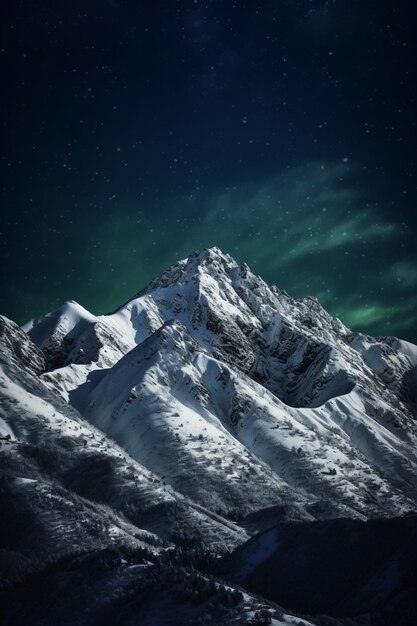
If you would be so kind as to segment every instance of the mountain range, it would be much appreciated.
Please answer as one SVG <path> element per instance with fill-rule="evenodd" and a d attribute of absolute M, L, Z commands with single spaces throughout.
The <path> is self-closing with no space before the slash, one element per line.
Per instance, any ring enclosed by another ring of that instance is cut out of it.
<path fill-rule="evenodd" d="M 296 299 L 266 282 L 216 248 L 209 248 L 178 262 L 111 314 L 95 316 L 73 300 L 21 327 L 0 316 L 0 443 L 1 473 L 0 616 L 5 624 L 225 624 L 242 623 L 307 624 L 411 624 L 417 609 L 417 516 L 417 346 L 393 337 L 372 337 L 351 331 L 322 308 L 315 298 Z"/>

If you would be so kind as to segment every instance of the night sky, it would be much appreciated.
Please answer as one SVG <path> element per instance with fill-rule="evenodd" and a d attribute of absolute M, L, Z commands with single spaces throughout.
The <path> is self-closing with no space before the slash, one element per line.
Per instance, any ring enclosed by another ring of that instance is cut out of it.
<path fill-rule="evenodd" d="M 392 334 L 417 342 L 416 134 L 416 47 L 414 3 L 395 0 L 332 0 L 325 2 L 286 0 L 243 1 L 221 0 L 82 0 L 38 2 L 13 0 L 2 3 L 1 33 L 2 112 L 0 241 L 2 256 L 1 312 L 21 323 L 73 298 L 95 313 L 107 312 L 126 300 L 170 264 L 196 250 L 215 245 L 293 296 L 316 295 L 324 307 L 352 328 L 376 335 Z"/>

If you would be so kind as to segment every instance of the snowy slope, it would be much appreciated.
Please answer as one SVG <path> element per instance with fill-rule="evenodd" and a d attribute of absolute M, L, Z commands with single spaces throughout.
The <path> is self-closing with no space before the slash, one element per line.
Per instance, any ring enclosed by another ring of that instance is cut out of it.
<path fill-rule="evenodd" d="M 296 517 L 308 517 L 299 506 L 307 501 L 304 495 L 288 488 L 287 483 L 272 473 L 269 467 L 253 454 L 240 442 L 230 421 L 233 396 L 224 405 L 224 386 L 218 380 L 222 373 L 228 373 L 218 362 L 204 353 L 196 342 L 188 335 L 180 322 L 173 321 L 166 324 L 146 341 L 130 352 L 111 369 L 106 371 L 90 392 L 88 405 L 83 405 L 84 393 L 80 399 L 80 409 L 87 418 L 110 435 L 133 456 L 175 488 L 214 510 L 237 519 L 248 511 L 261 508 L 279 500 L 296 509 Z M 77 392 L 73 392 L 69 397 L 76 405 L 78 400 Z"/>
<path fill-rule="evenodd" d="M 123 513 L 122 528 L 127 518 L 144 533 L 150 532 L 165 540 L 179 531 L 186 532 L 188 537 L 208 547 L 213 540 L 214 545 L 232 546 L 244 539 L 246 535 L 241 529 L 209 512 L 162 484 L 159 478 L 127 455 L 124 450 L 82 418 L 79 413 L 64 401 L 21 363 L 20 369 L 10 362 L 10 353 L 4 357 L 4 336 L 0 340 L 0 426 L 2 470 L 11 475 L 20 467 L 21 478 L 34 480 L 33 486 L 47 489 L 53 485 L 62 489 L 68 489 L 68 497 L 74 494 Z M 19 338 L 21 331 L 14 323 L 7 320 L 9 337 L 13 334 Z M 33 354 L 37 355 L 37 348 L 32 344 Z M 7 319 L 0 316 L 0 322 Z M 27 341 L 28 350 L 31 342 Z"/>
<path fill-rule="evenodd" d="M 20 328 L 6 318 L 0 317 L 0 580 L 0 622 L 12 625 L 31 624 L 72 625 L 77 624 L 161 624 L 206 623 L 214 626 L 248 619 L 261 609 L 277 616 L 273 623 L 279 625 L 286 623 L 286 616 L 269 604 L 201 571 L 209 559 L 229 551 L 248 537 L 244 530 L 162 484 L 160 480 L 94 427 L 38 378 L 43 366 L 42 354 Z"/>
<path fill-rule="evenodd" d="M 297 516 L 309 517 L 388 515 L 413 509 L 417 499 L 417 461 L 416 396 L 417 348 L 394 338 L 373 338 L 350 332 L 340 321 L 329 316 L 314 298 L 296 300 L 254 275 L 246 265 L 239 266 L 231 257 L 214 248 L 197 253 L 174 265 L 112 314 L 94 318 L 75 304 L 60 309 L 27 325 L 28 333 L 45 353 L 50 372 L 41 376 L 93 422 L 166 483 L 204 503 L 209 492 L 213 509 L 236 518 L 254 510 L 285 502 Z M 247 490 L 257 495 L 248 502 Z M 54 320 L 48 339 L 48 320 Z M 52 367 L 61 358 L 62 367 Z M 68 328 L 67 336 L 57 330 Z"/>

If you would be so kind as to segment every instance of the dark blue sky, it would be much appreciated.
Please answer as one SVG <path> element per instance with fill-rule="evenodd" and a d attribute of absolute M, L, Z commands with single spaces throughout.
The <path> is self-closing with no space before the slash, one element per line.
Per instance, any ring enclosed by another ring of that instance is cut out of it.
<path fill-rule="evenodd" d="M 264 278 L 297 296 L 316 295 L 327 309 L 353 328 L 374 334 L 393 334 L 416 340 L 417 277 L 416 232 L 416 89 L 413 3 L 378 1 L 173 1 L 77 1 L 69 2 L 3 2 L 1 58 L 3 119 L 1 164 L 2 258 L 1 312 L 21 322 L 56 306 L 65 299 L 75 299 L 97 314 L 114 308 L 175 260 L 203 247 L 216 245 L 248 264 Z"/>

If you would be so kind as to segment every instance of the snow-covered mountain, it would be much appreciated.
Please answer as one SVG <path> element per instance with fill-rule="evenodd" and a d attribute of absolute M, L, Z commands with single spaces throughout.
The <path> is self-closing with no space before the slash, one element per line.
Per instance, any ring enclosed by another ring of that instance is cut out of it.
<path fill-rule="evenodd" d="M 116 440 L 129 454 L 170 485 L 203 505 L 209 496 L 213 510 L 236 518 L 258 509 L 282 503 L 299 517 L 388 515 L 413 509 L 417 498 L 417 460 L 416 395 L 417 347 L 393 338 L 372 338 L 349 331 L 340 321 L 328 315 L 314 298 L 297 300 L 255 276 L 246 265 L 239 266 L 231 257 L 214 248 L 194 254 L 170 268 L 112 314 L 95 317 L 73 301 L 26 325 L 24 329 L 45 355 L 49 372 L 41 376 L 90 421 Z M 247 498 L 248 484 L 257 498 Z"/>
<path fill-rule="evenodd" d="M 204 572 L 207 562 L 228 552 L 249 538 L 244 529 L 174 491 L 83 418 L 54 391 L 49 389 L 38 375 L 44 368 L 43 354 L 16 324 L 0 315 L 0 623 L 9 625 L 80 626 L 120 624 L 228 624 L 237 619 L 249 620 L 260 611 L 267 611 L 276 625 L 292 624 L 295 618 L 286 615 L 274 605 Z"/>
<path fill-rule="evenodd" d="M 292 618 L 270 604 L 281 594 L 268 594 L 269 601 L 255 599 L 260 587 L 251 583 L 252 593 L 236 588 L 243 581 L 228 570 L 229 586 L 213 577 L 211 562 L 237 548 L 238 556 L 230 560 L 240 571 L 246 553 L 250 562 L 252 550 L 238 547 L 259 531 L 260 546 L 266 529 L 296 524 L 308 544 L 314 520 L 350 518 L 347 534 L 357 532 L 352 520 L 400 516 L 417 509 L 417 347 L 392 337 L 373 338 L 352 332 L 326 312 L 313 297 L 297 300 L 265 282 L 215 247 L 178 262 L 111 314 L 94 316 L 73 300 L 21 328 L 0 316 L 0 454 L 3 476 L 0 493 L 7 514 L 0 523 L 1 537 L 9 537 L 0 556 L 6 595 L 14 590 L 13 610 L 2 614 L 14 624 L 26 622 L 21 607 L 28 604 L 32 577 L 39 586 L 47 579 L 57 599 L 62 579 L 77 571 L 77 589 L 85 616 L 78 622 L 68 607 L 68 621 L 62 620 L 62 605 L 51 606 L 46 597 L 38 603 L 39 623 L 89 623 L 92 609 L 98 624 L 106 603 L 99 600 L 89 609 L 87 598 L 100 593 L 101 585 L 114 589 L 107 618 L 137 592 L 139 599 L 147 594 L 149 605 L 134 601 L 120 623 L 184 623 L 185 614 L 191 624 L 204 619 L 216 625 L 253 616 L 257 609 L 277 610 L 275 623 L 291 623 Z M 396 526 L 387 525 L 386 537 L 394 535 Z"/>

